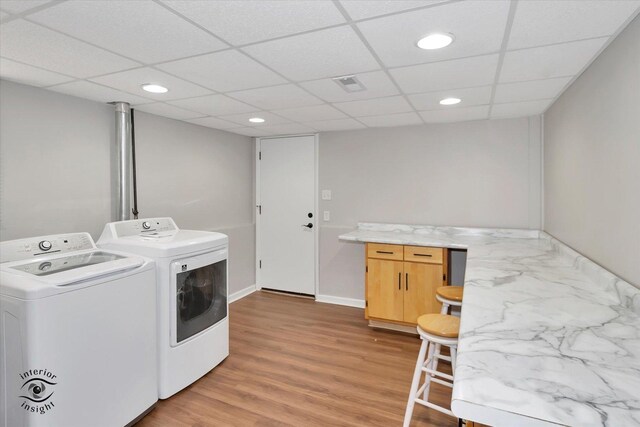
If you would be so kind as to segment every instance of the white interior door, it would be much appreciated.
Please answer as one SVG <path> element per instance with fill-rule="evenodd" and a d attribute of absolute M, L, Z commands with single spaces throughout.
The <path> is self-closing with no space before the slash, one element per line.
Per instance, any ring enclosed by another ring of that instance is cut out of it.
<path fill-rule="evenodd" d="M 297 136 L 291 137 L 260 139 L 259 144 L 260 151 L 258 183 L 259 193 L 258 229 L 259 259 L 259 287 L 290 292 L 315 295 L 315 270 L 317 219 L 315 208 L 316 186 L 315 136 Z"/>

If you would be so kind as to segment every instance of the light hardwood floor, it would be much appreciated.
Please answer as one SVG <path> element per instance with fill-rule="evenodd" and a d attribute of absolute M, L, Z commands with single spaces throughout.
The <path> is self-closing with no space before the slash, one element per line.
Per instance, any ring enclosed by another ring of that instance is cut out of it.
<path fill-rule="evenodd" d="M 193 426 L 401 426 L 412 375 L 420 343 L 419 338 L 397 333 L 374 330 L 368 327 L 361 309 L 318 303 L 310 300 L 262 292 L 256 292 L 230 305 L 230 356 L 220 365 L 194 384 L 168 399 L 160 402 L 154 410 L 138 423 L 138 427 Z M 457 426 L 457 420 L 416 404 L 412 426 Z M 448 406 L 451 390 L 438 384 L 432 384 L 432 399 L 437 403 Z"/>

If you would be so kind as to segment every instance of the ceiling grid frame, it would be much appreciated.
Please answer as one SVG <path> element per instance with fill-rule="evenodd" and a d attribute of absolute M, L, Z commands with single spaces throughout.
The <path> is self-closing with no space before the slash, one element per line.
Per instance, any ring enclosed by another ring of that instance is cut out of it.
<path fill-rule="evenodd" d="M 354 98 L 353 101 L 363 100 L 372 101 L 399 96 L 411 107 L 410 113 L 418 116 L 421 122 L 426 123 L 422 110 L 417 108 L 408 95 L 436 93 L 442 90 L 404 91 L 390 71 L 415 65 L 387 66 L 356 24 L 399 15 L 409 14 L 431 8 L 445 7 L 454 3 L 461 3 L 463 0 L 443 0 L 442 2 L 429 3 L 419 7 L 397 10 L 396 8 L 389 13 L 379 13 L 367 16 L 361 19 L 353 19 L 341 2 L 346 0 L 333 0 L 326 3 L 332 3 L 346 21 L 264 39 L 261 38 L 244 44 L 234 44 L 183 15 L 160 0 L 146 0 L 162 7 L 177 17 L 185 21 L 224 44 L 224 48 L 156 62 L 147 62 L 124 55 L 106 47 L 99 46 L 86 40 L 34 20 L 28 16 L 69 1 L 68 0 L 55 0 L 15 14 L 3 9 L 0 1 L 0 9 L 7 13 L 1 23 L 4 25 L 13 21 L 23 20 L 92 47 L 93 48 L 141 65 L 113 72 L 97 74 L 81 78 L 69 75 L 62 71 L 46 68 L 38 64 L 20 61 L 20 58 L 6 57 L 6 59 L 26 67 L 31 67 L 44 72 L 52 72 L 71 79 L 69 82 L 38 86 L 46 89 L 56 90 L 56 87 L 83 82 L 100 87 L 110 91 L 118 91 L 137 98 L 143 98 L 149 102 L 135 104 L 141 106 L 161 103 L 174 108 L 180 108 L 189 112 L 188 108 L 174 106 L 171 102 L 215 95 L 222 95 L 234 99 L 255 109 L 255 112 L 266 112 L 272 114 L 291 124 L 313 129 L 312 122 L 321 123 L 323 121 L 310 118 L 298 118 L 298 121 L 278 115 L 277 110 L 286 110 L 292 107 L 263 108 L 260 106 L 232 96 L 234 92 L 250 91 L 254 89 L 276 88 L 277 86 L 291 85 L 310 97 L 318 99 L 319 103 L 314 105 L 336 109 L 346 116 L 346 118 L 325 120 L 328 127 L 330 124 L 327 122 L 351 120 L 364 127 L 373 127 L 358 119 L 363 117 L 376 118 L 370 115 L 352 115 L 337 107 L 341 102 L 351 102 L 351 101 L 330 102 L 317 93 L 309 90 L 302 84 L 330 79 L 330 77 L 321 78 L 293 79 L 288 77 L 280 69 L 277 69 L 241 49 L 269 42 L 293 38 L 303 35 L 344 27 L 351 29 L 377 64 L 378 68 L 353 74 L 359 74 L 382 72 L 398 93 L 370 98 Z M 535 114 L 542 114 L 575 80 L 640 11 L 640 2 L 632 0 L 626 4 L 632 4 L 635 8 L 624 21 L 624 25 L 619 25 L 613 33 L 591 37 L 566 38 L 562 41 L 509 49 L 510 33 L 518 10 L 518 1 L 526 0 L 510 0 L 508 18 L 499 51 L 463 56 L 455 56 L 453 59 L 424 60 L 415 66 L 499 54 L 498 64 L 492 84 L 489 103 L 485 105 L 489 108 L 487 116 L 493 119 L 494 105 L 509 108 L 510 103 L 516 108 L 517 104 L 546 100 L 544 110 Z M 263 85 L 248 89 L 220 90 L 218 91 L 181 76 L 158 67 L 158 65 L 232 50 L 255 62 L 287 82 L 273 85 Z M 581 64 L 580 71 L 576 74 L 500 82 L 506 52 L 523 51 L 603 38 L 604 43 L 586 64 Z M 201 88 L 208 93 L 204 95 L 175 98 L 170 100 L 158 100 L 157 98 L 151 98 L 140 92 L 133 93 L 120 88 L 94 81 L 97 78 L 128 71 L 146 68 L 160 72 Z M 546 80 L 568 78 L 568 83 L 558 91 L 553 98 L 540 98 L 525 101 L 495 103 L 498 86 L 534 82 L 544 82 Z M 231 129 L 259 131 L 260 128 L 268 128 L 269 124 L 239 126 Z M 486 85 L 458 86 L 450 91 L 478 88 Z M 209 116 L 207 114 L 197 118 L 206 119 L 207 117 L 224 121 L 224 115 Z M 405 115 L 409 113 L 393 113 L 384 116 Z M 427 111 L 446 111 L 444 108 L 433 109 Z M 465 108 L 463 104 L 449 110 Z M 197 111 L 193 113 L 203 114 Z"/>

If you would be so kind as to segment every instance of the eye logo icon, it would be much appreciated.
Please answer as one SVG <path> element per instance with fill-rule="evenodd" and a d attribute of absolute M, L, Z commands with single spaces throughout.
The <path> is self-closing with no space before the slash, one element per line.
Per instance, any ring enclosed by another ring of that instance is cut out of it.
<path fill-rule="evenodd" d="M 55 407 L 52 396 L 53 396 L 55 387 L 57 384 L 57 376 L 47 369 L 32 369 L 19 374 L 22 383 L 19 393 L 19 398 L 23 399 L 20 405 L 21 408 L 28 412 L 44 415 Z"/>
<path fill-rule="evenodd" d="M 54 391 L 48 389 L 53 388 L 56 384 L 45 379 L 37 377 L 28 380 L 22 385 L 22 389 L 25 394 L 20 396 L 21 397 L 29 400 L 35 403 L 39 403 L 44 402 L 50 398 Z"/>

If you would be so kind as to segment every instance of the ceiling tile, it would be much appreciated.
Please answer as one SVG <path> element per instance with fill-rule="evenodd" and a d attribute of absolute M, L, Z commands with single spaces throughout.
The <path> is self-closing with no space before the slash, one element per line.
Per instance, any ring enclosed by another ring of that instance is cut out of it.
<path fill-rule="evenodd" d="M 486 119 L 488 118 L 489 106 L 472 106 L 474 107 L 456 108 L 457 109 L 444 110 L 422 111 L 420 114 L 426 123 L 437 123 L 452 122 L 476 120 Z"/>
<path fill-rule="evenodd" d="M 328 102 L 343 102 L 364 99 L 383 97 L 397 94 L 399 93 L 395 86 L 384 71 L 373 71 L 375 72 L 360 73 L 356 76 L 367 90 L 350 93 L 341 88 L 336 82 L 329 78 L 300 83 L 301 86 L 320 98 Z"/>
<path fill-rule="evenodd" d="M 203 118 L 190 119 L 186 121 L 188 122 L 199 125 L 216 129 L 230 129 L 240 127 L 236 123 L 228 122 L 228 121 L 213 117 L 201 117 Z"/>
<path fill-rule="evenodd" d="M 221 116 L 220 118 L 238 124 L 235 126 L 243 126 L 252 127 L 261 126 L 259 127 L 278 124 L 291 123 L 291 121 L 277 115 L 273 114 L 269 112 L 261 111 L 257 111 L 255 112 L 245 113 Z M 259 117 L 266 121 L 262 123 L 253 123 L 249 122 L 249 118 Z"/>
<path fill-rule="evenodd" d="M 194 84 L 149 67 L 145 67 L 103 76 L 91 79 L 92 81 L 127 92 L 140 95 L 149 98 L 161 101 L 200 96 L 210 94 L 211 91 Z M 152 83 L 161 85 L 169 89 L 168 93 L 161 94 L 157 94 L 146 92 L 141 88 L 141 84 Z"/>
<path fill-rule="evenodd" d="M 178 76 L 218 91 L 223 92 L 269 86 L 286 83 L 285 79 L 238 51 L 234 50 L 224 51 L 180 60 L 159 65 L 156 67 Z"/>
<path fill-rule="evenodd" d="M 491 96 L 491 86 L 482 86 L 482 87 L 459 89 L 453 89 L 445 91 L 440 91 L 409 95 L 408 98 L 417 110 L 433 110 L 442 109 L 463 108 L 469 106 L 489 104 Z M 443 106 L 438 103 L 443 99 L 452 97 L 461 99 L 461 103 L 451 106 Z"/>
<path fill-rule="evenodd" d="M 278 124 L 280 125 L 266 126 L 262 126 L 258 128 L 263 134 L 270 135 L 287 135 L 309 133 L 315 133 L 315 129 L 311 128 L 311 127 L 299 124 Z"/>
<path fill-rule="evenodd" d="M 341 119 L 321 121 L 316 121 L 303 123 L 319 131 L 335 131 L 346 130 L 363 129 L 367 127 L 358 121 L 354 119 L 348 118 L 350 119 Z"/>
<path fill-rule="evenodd" d="M 91 1 L 68 1 L 30 15 L 29 19 L 135 60 L 145 63 L 159 62 L 222 49 L 228 46 L 218 39 L 154 2 L 148 1 L 125 1 L 93 0 Z"/>
<path fill-rule="evenodd" d="M 194 98 L 184 99 L 170 102 L 170 104 L 186 109 L 213 116 L 254 111 L 259 109 L 254 107 L 230 98 L 224 95 L 216 94 L 218 95 L 212 95 Z"/>
<path fill-rule="evenodd" d="M 499 51 L 504 35 L 510 3 L 502 0 L 486 0 L 457 2 L 412 12 L 362 22 L 357 25 L 385 65 L 391 67 L 439 61 L 457 58 L 480 55 Z M 423 50 L 416 46 L 417 40 L 432 32 L 441 32 L 453 34 L 455 39 L 451 45 L 443 49 L 433 50 Z"/>
<path fill-rule="evenodd" d="M 268 110 L 290 108 L 298 107 L 321 104 L 321 100 L 292 84 L 284 85 L 229 93 L 229 96 L 256 106 L 262 109 Z"/>
<path fill-rule="evenodd" d="M 0 58 L 0 78 L 38 87 L 53 85 L 73 80 L 73 78 L 64 75 L 23 64 L 3 58 Z"/>
<path fill-rule="evenodd" d="M 346 118 L 346 115 L 334 108 L 328 105 L 316 105 L 318 106 L 301 107 L 289 109 L 274 110 L 273 112 L 279 115 L 298 122 L 313 121 L 319 121 L 337 119 Z"/>
<path fill-rule="evenodd" d="M 132 68 L 141 65 L 135 62 L 37 25 L 20 19 L 0 25 L 0 38 L 2 42 L 2 53 L 3 57 L 32 65 L 52 71 L 66 74 L 81 78 Z"/>
<path fill-rule="evenodd" d="M 597 37 L 612 35 L 640 8 L 640 4 L 636 1 L 592 0 L 538 0 L 536 1 L 523 1 L 518 3 L 509 39 L 508 49 L 512 49 L 537 46 Z"/>
<path fill-rule="evenodd" d="M 348 114 L 355 117 L 372 116 L 378 115 L 399 113 L 412 111 L 412 108 L 406 100 L 401 96 L 392 96 L 392 97 L 355 101 L 333 104 L 338 108 Z"/>
<path fill-rule="evenodd" d="M 500 84 L 496 86 L 496 90 L 494 98 L 494 103 L 504 103 L 524 101 L 542 99 L 555 98 L 573 77 L 563 77 L 557 78 L 524 82 Z"/>
<path fill-rule="evenodd" d="M 374 70 L 380 68 L 378 64 L 351 27 L 347 26 L 333 28 L 253 45 L 243 48 L 244 51 L 268 66 L 289 78 L 296 81 L 323 78 Z"/>
<path fill-rule="evenodd" d="M 104 103 L 113 102 L 127 102 L 131 104 L 139 104 L 152 103 L 152 100 L 126 93 L 94 83 L 85 81 L 76 81 L 69 83 L 55 86 L 47 89 L 65 94 L 88 99 Z"/>
<path fill-rule="evenodd" d="M 369 127 L 386 127 L 403 126 L 423 124 L 423 122 L 417 113 L 411 112 L 412 113 L 407 113 L 387 115 L 364 117 L 359 118 L 359 120 Z"/>
<path fill-rule="evenodd" d="M 238 45 L 255 42 L 321 28 L 346 22 L 344 18 L 331 1 L 278 0 L 264 1 L 259 0 L 229 1 L 179 1 L 165 1 L 164 3 L 233 45 Z"/>
<path fill-rule="evenodd" d="M 261 128 L 250 128 L 246 127 L 248 128 L 236 128 L 230 129 L 227 131 L 234 133 L 246 136 L 255 137 L 265 136 L 266 135 L 264 131 L 263 132 Z"/>
<path fill-rule="evenodd" d="M 595 39 L 549 46 L 506 52 L 500 75 L 500 82 L 512 82 L 533 80 L 574 75 L 581 71 L 598 52 L 607 40 L 607 38 Z"/>
<path fill-rule="evenodd" d="M 340 2 L 349 15 L 354 20 L 359 20 L 392 13 L 400 12 L 405 10 L 434 5 L 448 0 L 341 0 Z"/>
<path fill-rule="evenodd" d="M 553 100 L 547 99 L 545 100 L 541 100 L 522 102 L 499 104 L 494 104 L 491 113 L 491 118 L 525 117 L 528 116 L 537 115 L 543 113 Z"/>
<path fill-rule="evenodd" d="M 389 70 L 401 88 L 407 93 L 414 93 L 453 89 L 457 88 L 474 87 L 492 84 L 494 80 L 498 61 L 498 54 L 481 56 L 406 67 Z"/>
<path fill-rule="evenodd" d="M 11 13 L 16 14 L 22 13 L 51 2 L 51 0 L 2 0 L 0 3 L 0 7 L 1 9 Z"/>
<path fill-rule="evenodd" d="M 155 102 L 157 103 L 146 104 L 135 107 L 135 109 L 148 113 L 178 120 L 183 120 L 195 118 L 202 115 L 201 114 L 194 112 L 186 110 L 164 103 L 160 102 Z"/>

